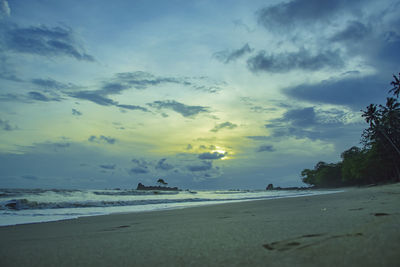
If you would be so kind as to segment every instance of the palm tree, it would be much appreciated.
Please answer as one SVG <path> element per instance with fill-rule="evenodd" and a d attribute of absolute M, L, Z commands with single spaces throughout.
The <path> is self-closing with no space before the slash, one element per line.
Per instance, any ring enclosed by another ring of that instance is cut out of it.
<path fill-rule="evenodd" d="M 168 183 L 167 183 L 162 179 L 158 179 L 157 183 L 161 185 L 168 185 Z"/>
<path fill-rule="evenodd" d="M 400 72 L 399 74 L 399 78 L 394 75 L 393 74 L 394 79 L 395 80 L 391 82 L 391 85 L 395 86 L 388 92 L 392 92 L 398 99 L 400 92 Z"/>
<path fill-rule="evenodd" d="M 378 125 L 379 123 L 379 113 L 377 109 L 377 105 L 375 104 L 371 104 L 368 106 L 366 111 L 360 110 L 364 112 L 361 117 L 365 117 L 366 122 L 369 123 L 371 128 L 372 128 Z"/>

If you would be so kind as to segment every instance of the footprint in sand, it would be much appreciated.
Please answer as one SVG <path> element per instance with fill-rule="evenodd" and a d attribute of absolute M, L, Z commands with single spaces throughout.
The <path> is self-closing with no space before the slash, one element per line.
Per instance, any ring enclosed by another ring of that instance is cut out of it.
<path fill-rule="evenodd" d="M 290 239 L 269 243 L 263 245 L 264 248 L 271 251 L 275 250 L 280 252 L 289 250 L 298 249 L 302 249 L 322 243 L 328 241 L 332 239 L 348 237 L 355 237 L 362 236 L 362 233 L 357 233 L 353 234 L 334 235 L 332 236 L 324 234 L 313 234 L 305 235 L 298 237 Z"/>

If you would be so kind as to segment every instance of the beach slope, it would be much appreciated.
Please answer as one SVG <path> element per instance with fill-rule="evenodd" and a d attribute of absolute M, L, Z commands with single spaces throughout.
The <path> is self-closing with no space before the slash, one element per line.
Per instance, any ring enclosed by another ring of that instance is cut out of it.
<path fill-rule="evenodd" d="M 364 188 L 351 188 L 342 193 L 294 198 L 255 201 L 155 212 L 109 215 L 46 223 L 0 227 L 0 266 L 208 266 L 398 266 L 400 259 L 400 184 L 388 185 Z"/>

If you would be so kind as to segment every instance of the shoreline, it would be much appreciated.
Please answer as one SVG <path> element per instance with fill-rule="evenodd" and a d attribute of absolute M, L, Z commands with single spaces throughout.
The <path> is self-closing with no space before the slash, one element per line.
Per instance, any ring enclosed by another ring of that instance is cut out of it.
<path fill-rule="evenodd" d="M 277 199 L 260 200 L 150 212 L 103 215 L 61 221 L 0 227 L 0 266 L 6 266 L 110 266 L 152 266 L 156 265 L 169 266 L 241 266 L 245 265 L 264 266 L 395 266 L 400 262 L 400 207 L 400 183 L 395 184 L 363 188 L 352 188 L 340 193 Z"/>
<path fill-rule="evenodd" d="M 341 192 L 346 189 L 338 190 L 340 189 L 330 188 L 332 189 L 286 190 L 273 190 L 273 192 L 279 191 L 279 193 L 283 192 L 286 194 L 280 195 L 274 195 L 261 197 L 254 197 L 250 196 L 246 198 L 230 199 L 226 200 L 222 199 L 218 200 L 191 201 L 185 202 L 167 203 L 163 203 L 133 206 L 130 205 L 97 207 L 87 207 L 97 209 L 87 213 L 79 208 L 75 210 L 80 214 L 70 215 L 68 213 L 61 217 L 57 218 L 51 218 L 51 213 L 45 218 L 41 216 L 36 217 L 31 215 L 31 221 L 25 219 L 21 220 L 19 219 L 12 221 L 14 219 L 10 218 L 10 223 L 6 223 L 7 219 L 0 220 L 0 227 L 13 226 L 18 225 L 54 222 L 58 221 L 73 220 L 85 217 L 107 216 L 108 215 L 123 214 L 147 212 L 156 212 L 166 210 L 171 210 L 207 206 L 252 201 L 298 197 L 319 195 L 322 194 L 329 194 Z M 65 208 L 59 208 L 59 213 L 58 209 L 54 209 L 55 213 L 61 214 Z M 272 191 L 260 190 L 260 192 L 270 192 Z M 84 206 L 82 209 L 86 209 Z"/>

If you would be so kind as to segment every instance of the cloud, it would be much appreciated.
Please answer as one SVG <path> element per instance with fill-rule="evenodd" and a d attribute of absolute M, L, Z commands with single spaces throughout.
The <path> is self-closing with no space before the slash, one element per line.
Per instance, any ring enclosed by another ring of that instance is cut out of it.
<path fill-rule="evenodd" d="M 252 57 L 247 60 L 247 65 L 250 71 L 255 72 L 255 73 L 261 71 L 276 73 L 280 73 L 298 69 L 314 71 L 329 67 L 332 68 L 344 67 L 344 63 L 338 50 L 332 51 L 329 50 L 311 53 L 311 52 L 305 49 L 301 49 L 297 52 L 288 52 L 276 54 L 271 54 L 267 55 L 265 51 L 260 51 L 256 56 Z"/>
<path fill-rule="evenodd" d="M 316 116 L 315 111 L 313 107 L 306 107 L 308 108 L 303 108 L 290 110 L 285 113 L 284 116 L 283 120 L 288 121 L 292 123 L 292 125 L 296 126 L 305 127 L 313 125 L 316 123 Z"/>
<path fill-rule="evenodd" d="M 130 174 L 144 174 L 149 173 L 149 170 L 145 168 L 139 167 L 133 167 L 135 168 L 131 168 L 129 171 Z"/>
<path fill-rule="evenodd" d="M 151 103 L 146 104 L 153 108 L 160 109 L 169 109 L 174 111 L 182 115 L 182 116 L 191 118 L 201 113 L 209 113 L 209 109 L 208 107 L 198 106 L 191 106 L 178 102 L 174 100 L 168 100 L 164 101 L 155 101 Z"/>
<path fill-rule="evenodd" d="M 67 93 L 68 96 L 79 99 L 90 101 L 96 104 L 103 106 L 113 106 L 118 107 L 123 109 L 136 110 L 140 110 L 144 112 L 148 112 L 148 109 L 145 108 L 140 106 L 135 105 L 119 104 L 118 102 L 111 99 L 103 95 L 104 93 L 103 91 L 99 90 L 95 90 L 93 91 L 83 91 L 73 92 Z"/>
<path fill-rule="evenodd" d="M 292 98 L 313 103 L 321 103 L 341 105 L 345 105 L 353 108 L 357 110 L 364 107 L 372 102 L 381 101 L 384 97 L 389 88 L 388 83 L 383 81 L 379 76 L 369 76 L 367 77 L 353 77 L 341 79 L 337 79 L 335 78 L 326 80 L 316 84 L 304 84 L 283 90 L 283 93 Z"/>
<path fill-rule="evenodd" d="M 223 153 L 215 152 L 211 153 L 209 152 L 204 152 L 206 153 L 199 154 L 198 158 L 204 160 L 211 160 L 220 159 L 224 157 L 228 154 L 227 152 Z"/>
<path fill-rule="evenodd" d="M 72 115 L 76 116 L 80 116 L 83 114 L 81 112 L 75 109 L 72 109 Z"/>
<path fill-rule="evenodd" d="M 136 71 L 132 72 L 127 72 L 117 73 L 109 80 L 104 82 L 99 92 L 104 95 L 115 94 L 119 94 L 123 91 L 132 88 L 139 90 L 144 90 L 151 87 L 167 84 L 175 84 L 184 86 L 192 88 L 196 90 L 205 92 L 210 93 L 216 93 L 220 91 L 223 83 L 210 80 L 206 77 L 169 77 L 157 76 L 151 73 L 143 71 Z"/>
<path fill-rule="evenodd" d="M 214 54 L 214 57 L 220 61 L 226 64 L 236 60 L 239 58 L 240 58 L 249 53 L 253 52 L 254 49 L 250 48 L 249 44 L 247 42 L 244 46 L 239 49 L 231 51 L 227 50 L 221 51 Z"/>
<path fill-rule="evenodd" d="M 210 161 L 201 161 L 203 162 L 199 165 L 191 165 L 187 166 L 187 169 L 192 172 L 198 172 L 207 171 L 212 169 L 212 162 Z"/>
<path fill-rule="evenodd" d="M 70 147 L 70 143 L 61 143 L 57 142 L 55 143 L 50 143 L 56 148 L 66 148 Z"/>
<path fill-rule="evenodd" d="M 350 121 L 351 115 L 341 110 L 333 109 L 327 111 L 325 110 L 317 110 L 313 107 L 307 107 L 305 108 L 300 108 L 288 110 L 282 117 L 271 121 L 264 126 L 271 131 L 271 136 L 270 136 L 264 140 L 274 140 L 289 137 L 287 136 L 294 137 L 299 139 L 306 138 L 313 140 L 335 140 L 346 134 L 352 134 L 354 129 L 359 131 L 360 126 L 356 123 Z"/>
<path fill-rule="evenodd" d="M 1 0 L 0 7 L 0 17 L 3 16 L 10 16 L 11 12 L 11 10 L 7 1 L 5 0 Z"/>
<path fill-rule="evenodd" d="M 116 106 L 124 109 L 135 110 L 139 110 L 145 112 L 149 112 L 149 110 L 143 107 L 135 105 L 129 105 L 121 104 L 117 104 Z"/>
<path fill-rule="evenodd" d="M 89 143 L 90 142 L 99 143 L 104 143 L 111 144 L 111 145 L 115 144 L 116 140 L 115 138 L 103 136 L 104 135 L 102 135 L 98 137 L 93 135 L 88 138 Z"/>
<path fill-rule="evenodd" d="M 295 0 L 287 2 L 279 3 L 262 9 L 257 12 L 258 22 L 266 28 L 272 30 L 282 28 L 289 29 L 295 27 L 301 27 L 307 24 L 307 26 L 328 21 L 338 13 L 352 8 L 358 4 L 361 0 L 348 1 L 344 0 L 324 1 L 318 0 Z"/>
<path fill-rule="evenodd" d="M 231 129 L 229 130 L 236 128 L 237 126 L 237 125 L 228 121 L 217 125 L 212 129 L 209 131 L 213 132 L 217 132 L 221 130 L 222 129 Z"/>
<path fill-rule="evenodd" d="M 72 87 L 76 87 L 76 86 L 70 83 L 66 84 L 59 82 L 53 79 L 44 79 L 36 78 L 38 79 L 33 79 L 31 80 L 32 84 L 36 85 L 44 89 L 58 89 L 56 90 L 68 89 Z"/>
<path fill-rule="evenodd" d="M 266 152 L 271 152 L 275 151 L 275 148 L 271 145 L 264 145 L 260 146 L 257 150 L 257 152 L 263 152 L 268 151 Z"/>
<path fill-rule="evenodd" d="M 114 106 L 118 105 L 118 103 L 97 93 L 96 91 L 80 91 L 76 92 L 68 93 L 69 96 L 75 98 L 86 100 L 93 102 L 99 105 L 106 106 Z"/>
<path fill-rule="evenodd" d="M 10 64 L 8 57 L 7 57 L 0 52 L 0 79 L 2 79 L 17 82 L 23 82 L 23 80 L 17 76 L 17 72 L 16 74 L 15 68 L 11 62 Z M 1 23 L 0 26 L 1 28 Z M 1 35 L 1 31 L 0 33 Z"/>
<path fill-rule="evenodd" d="M 100 168 L 108 170 L 115 170 L 116 166 L 116 164 L 103 164 L 98 166 L 100 167 Z"/>
<path fill-rule="evenodd" d="M 0 119 L 0 129 L 1 129 L 5 131 L 12 131 L 16 129 L 16 127 L 12 127 L 9 122 L 8 120 L 4 120 Z"/>
<path fill-rule="evenodd" d="M 33 26 L 26 28 L 21 28 L 16 25 L 10 25 L 6 31 L 5 48 L 14 52 L 31 54 L 51 57 L 60 56 L 66 56 L 74 58 L 81 61 L 87 61 L 92 62 L 94 61 L 94 57 L 86 53 L 77 42 L 73 32 L 70 28 L 63 27 L 59 26 L 55 27 L 48 27 L 43 25 L 39 26 Z"/>
<path fill-rule="evenodd" d="M 352 21 L 348 23 L 347 27 L 343 30 L 334 34 L 330 39 L 335 42 L 349 41 L 351 42 L 363 40 L 365 38 L 370 34 L 371 34 L 371 28 L 367 26 L 361 22 L 357 21 Z"/>
<path fill-rule="evenodd" d="M 263 141 L 268 140 L 271 138 L 268 136 L 246 136 L 246 138 L 256 141 Z"/>
<path fill-rule="evenodd" d="M 32 91 L 28 93 L 28 98 L 33 100 L 40 101 L 44 102 L 57 101 L 57 102 L 61 100 L 60 98 L 56 97 L 49 97 L 39 92 Z"/>
<path fill-rule="evenodd" d="M 172 83 L 179 84 L 190 85 L 190 83 L 185 83 L 186 80 L 172 77 L 164 77 L 156 76 L 150 73 L 142 71 L 137 71 L 135 72 L 130 72 L 118 73 L 115 75 L 117 81 L 125 84 L 125 86 L 133 87 L 137 89 L 145 89 L 150 86 L 154 86 L 166 83 Z"/>
<path fill-rule="evenodd" d="M 164 158 L 158 161 L 156 166 L 154 167 L 159 170 L 163 170 L 167 171 L 173 169 L 174 167 L 174 166 L 165 162 L 168 159 Z"/>

